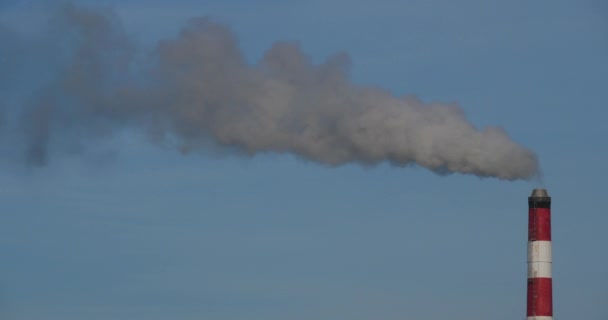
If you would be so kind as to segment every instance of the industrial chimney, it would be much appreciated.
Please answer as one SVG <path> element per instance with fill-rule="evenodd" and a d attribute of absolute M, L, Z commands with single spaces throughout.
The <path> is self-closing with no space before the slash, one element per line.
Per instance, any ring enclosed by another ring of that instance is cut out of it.
<path fill-rule="evenodd" d="M 531 195 L 528 199 L 529 209 L 528 244 L 528 269 L 527 292 L 527 320 L 552 320 L 552 265 L 551 232 L 551 199 L 545 189 L 534 189 Z"/>

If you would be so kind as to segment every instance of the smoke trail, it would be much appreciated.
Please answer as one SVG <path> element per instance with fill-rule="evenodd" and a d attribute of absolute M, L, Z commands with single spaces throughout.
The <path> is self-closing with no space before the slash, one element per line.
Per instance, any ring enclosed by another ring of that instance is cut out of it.
<path fill-rule="evenodd" d="M 539 171 L 535 153 L 513 142 L 502 129 L 494 127 L 478 130 L 467 121 L 461 109 L 454 105 L 425 104 L 413 97 L 399 98 L 379 88 L 356 85 L 349 80 L 350 59 L 347 54 L 336 54 L 317 65 L 293 43 L 278 42 L 269 49 L 258 63 L 251 65 L 246 62 L 233 33 L 226 27 L 204 18 L 192 19 L 175 38 L 160 41 L 155 49 L 153 62 L 138 70 L 134 45 L 123 31 L 119 20 L 109 11 L 99 11 L 67 5 L 56 20 L 61 31 L 64 50 L 59 54 L 62 64 L 55 77 L 24 104 L 21 123 L 26 138 L 25 151 L 27 163 L 41 165 L 47 162 L 48 150 L 66 139 L 78 140 L 85 146 L 121 127 L 137 127 L 148 132 L 153 141 L 160 141 L 169 136 L 179 138 L 181 151 L 194 150 L 212 145 L 231 149 L 251 155 L 263 152 L 291 153 L 308 160 L 332 166 L 353 163 L 372 165 L 385 162 L 398 166 L 417 164 L 440 174 L 456 172 L 511 180 L 531 178 Z"/>

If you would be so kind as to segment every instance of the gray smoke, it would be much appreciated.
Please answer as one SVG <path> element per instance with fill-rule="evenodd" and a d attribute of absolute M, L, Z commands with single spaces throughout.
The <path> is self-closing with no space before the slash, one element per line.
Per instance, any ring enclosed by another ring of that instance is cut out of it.
<path fill-rule="evenodd" d="M 48 161 L 49 150 L 70 142 L 87 147 L 100 138 L 126 127 L 143 129 L 155 143 L 177 138 L 181 152 L 218 146 L 250 155 L 266 152 L 289 153 L 311 161 L 333 166 L 349 163 L 372 165 L 387 162 L 397 166 L 417 164 L 440 174 L 455 172 L 510 180 L 533 178 L 539 170 L 536 154 L 510 139 L 503 129 L 493 127 L 477 130 L 465 117 L 461 109 L 455 105 L 426 104 L 413 97 L 397 97 L 382 89 L 354 84 L 349 79 L 350 59 L 345 53 L 335 54 L 317 65 L 293 43 L 281 42 L 275 43 L 255 65 L 247 63 L 231 30 L 206 18 L 191 19 L 175 39 L 160 40 L 150 59 L 139 59 L 140 54 L 110 10 L 101 11 L 66 5 L 53 20 L 53 30 L 60 34 L 59 51 L 54 53 L 53 64 L 57 66 L 50 80 L 20 106 L 20 127 L 23 132 L 26 162 L 41 166 Z"/>

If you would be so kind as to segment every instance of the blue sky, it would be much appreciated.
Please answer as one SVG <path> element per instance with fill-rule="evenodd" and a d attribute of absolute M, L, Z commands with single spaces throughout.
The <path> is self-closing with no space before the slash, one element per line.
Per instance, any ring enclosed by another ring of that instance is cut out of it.
<path fill-rule="evenodd" d="M 368 168 L 352 165 L 330 168 L 285 155 L 265 154 L 251 158 L 210 152 L 183 155 L 148 143 L 139 133 L 127 131 L 101 143 L 94 151 L 81 156 L 55 155 L 47 167 L 34 169 L 0 159 L 0 318 L 10 320 L 49 319 L 215 319 L 219 320 L 330 319 L 525 319 L 527 198 L 532 188 L 545 186 L 553 198 L 553 245 L 554 313 L 556 319 L 608 319 L 608 256 L 606 252 L 608 217 L 602 201 L 606 188 L 608 152 L 605 102 L 608 98 L 608 8 L 603 1 L 512 1 L 500 4 L 477 0 L 389 1 L 174 1 L 94 1 L 114 8 L 132 37 L 144 45 L 175 34 L 190 16 L 208 16 L 232 26 L 249 61 L 256 61 L 275 40 L 297 40 L 316 62 L 337 51 L 349 52 L 353 62 L 352 77 L 355 82 L 383 87 L 398 95 L 415 94 L 428 102 L 458 103 L 476 126 L 502 125 L 513 139 L 538 153 L 544 177 L 542 182 L 510 182 L 459 175 L 440 176 L 419 167 L 396 168 L 386 164 Z M 27 1 L 0 1 L 0 22 L 35 35 L 48 5 Z M 37 74 L 19 74 L 38 82 Z"/>

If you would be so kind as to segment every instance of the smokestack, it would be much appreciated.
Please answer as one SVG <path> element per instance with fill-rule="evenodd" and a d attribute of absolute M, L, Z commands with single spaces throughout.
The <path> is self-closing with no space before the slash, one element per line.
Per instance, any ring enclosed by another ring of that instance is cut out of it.
<path fill-rule="evenodd" d="M 528 199 L 529 209 L 528 252 L 527 307 L 527 320 L 552 320 L 552 265 L 551 232 L 551 199 L 545 189 L 534 189 L 531 195 Z"/>

